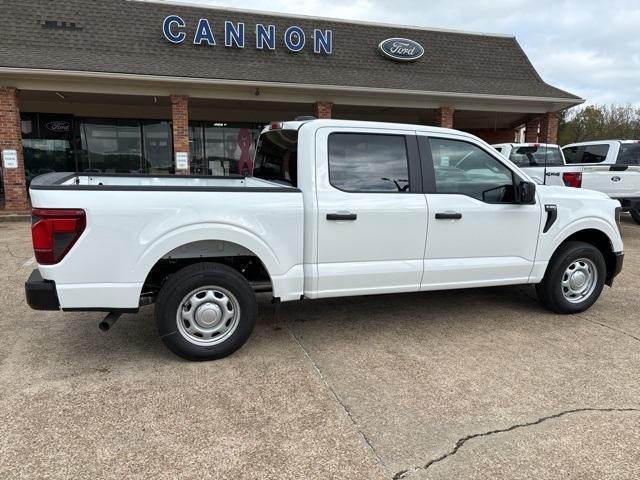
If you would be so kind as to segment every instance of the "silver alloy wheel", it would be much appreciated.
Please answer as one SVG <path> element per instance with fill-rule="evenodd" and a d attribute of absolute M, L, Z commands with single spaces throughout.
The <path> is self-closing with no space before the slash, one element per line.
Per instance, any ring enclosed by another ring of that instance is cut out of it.
<path fill-rule="evenodd" d="M 241 312 L 238 301 L 232 293 L 220 286 L 204 286 L 194 290 L 185 296 L 180 303 L 176 315 L 178 329 L 182 336 L 191 343 L 201 346 L 210 346 L 220 344 L 229 338 L 238 326 Z"/>
<path fill-rule="evenodd" d="M 598 271 L 593 261 L 586 258 L 580 258 L 575 260 L 566 268 L 561 281 L 562 291 L 565 299 L 572 303 L 580 303 L 590 296 L 595 290 L 598 280 Z"/>

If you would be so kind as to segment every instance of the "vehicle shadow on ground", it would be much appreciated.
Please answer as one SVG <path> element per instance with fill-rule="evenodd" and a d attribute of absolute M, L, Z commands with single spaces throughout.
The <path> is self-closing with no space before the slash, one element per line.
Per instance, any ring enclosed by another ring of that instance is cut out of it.
<path fill-rule="evenodd" d="M 338 321 L 366 332 L 376 332 L 384 334 L 384 329 L 389 329 L 389 335 L 398 322 L 418 328 L 448 320 L 475 323 L 479 315 L 510 318 L 539 314 L 545 310 L 536 302 L 534 288 L 527 286 L 512 286 L 472 289 L 349 297 L 301 301 L 281 304 L 278 312 L 272 305 L 268 294 L 258 294 L 258 315 L 256 328 L 248 342 L 236 355 L 268 355 L 268 342 L 271 337 L 284 335 L 288 325 L 305 324 L 305 328 L 321 330 L 328 321 Z M 64 320 L 55 335 L 55 344 L 48 343 L 52 361 L 64 361 L 74 357 L 78 364 L 93 363 L 167 362 L 171 363 L 184 361 L 169 351 L 158 336 L 153 315 L 153 306 L 142 308 L 138 314 L 124 314 L 107 333 L 100 331 L 97 325 L 104 315 L 100 313 L 56 313 L 52 315 L 63 315 Z M 58 352 L 52 351 L 56 344 Z"/>

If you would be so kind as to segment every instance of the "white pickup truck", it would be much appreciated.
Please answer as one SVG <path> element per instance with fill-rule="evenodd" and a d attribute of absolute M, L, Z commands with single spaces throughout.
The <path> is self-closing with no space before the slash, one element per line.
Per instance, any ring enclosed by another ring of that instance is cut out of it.
<path fill-rule="evenodd" d="M 255 291 L 270 291 L 275 302 L 333 297 L 533 283 L 543 304 L 557 313 L 574 313 L 590 307 L 622 268 L 623 246 L 617 222 L 619 203 L 598 192 L 536 185 L 528 176 L 477 137 L 457 131 L 424 126 L 332 120 L 272 123 L 262 131 L 257 148 L 253 178 L 233 178 L 52 173 L 35 178 L 30 187 L 33 210 L 32 236 L 38 267 L 26 283 L 26 298 L 31 308 L 110 312 L 100 325 L 106 330 L 122 312 L 136 312 L 140 306 L 155 302 L 156 322 L 161 338 L 173 352 L 194 361 L 228 356 L 248 339 L 256 320 Z M 464 157 L 464 165 L 453 167 Z"/>
<path fill-rule="evenodd" d="M 581 173 L 581 187 L 604 192 L 612 198 L 620 201 L 623 211 L 629 211 L 636 223 L 640 224 L 640 140 L 607 140 L 576 143 L 567 145 L 562 149 L 565 157 L 567 166 L 572 169 L 579 169 Z"/>
<path fill-rule="evenodd" d="M 565 160 L 560 146 L 554 144 L 534 143 L 504 143 L 491 145 L 505 157 L 514 163 L 522 170 L 528 174 L 536 183 L 541 184 L 561 186 L 569 186 L 563 179 L 563 173 L 568 172 L 565 168 Z"/>

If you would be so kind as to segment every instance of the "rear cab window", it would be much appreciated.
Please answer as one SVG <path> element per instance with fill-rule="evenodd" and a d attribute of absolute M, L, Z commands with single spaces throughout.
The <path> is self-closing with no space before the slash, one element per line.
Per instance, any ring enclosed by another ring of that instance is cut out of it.
<path fill-rule="evenodd" d="M 253 174 L 254 177 L 295 187 L 298 185 L 297 172 L 298 130 L 270 130 L 261 134 L 256 150 Z"/>
<path fill-rule="evenodd" d="M 564 164 L 559 147 L 554 146 L 536 145 L 531 145 L 527 146 L 514 147 L 509 157 L 511 161 L 520 167 L 556 166 L 563 166 Z"/>

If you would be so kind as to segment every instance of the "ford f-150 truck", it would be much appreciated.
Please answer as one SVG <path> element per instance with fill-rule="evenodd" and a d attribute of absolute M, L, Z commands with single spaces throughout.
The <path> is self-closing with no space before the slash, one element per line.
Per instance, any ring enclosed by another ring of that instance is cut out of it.
<path fill-rule="evenodd" d="M 541 302 L 554 312 L 571 313 L 588 309 L 622 268 L 623 246 L 617 223 L 619 203 L 596 191 L 537 185 L 523 172 L 480 139 L 458 131 L 424 126 L 332 120 L 273 122 L 262 131 L 256 150 L 253 178 L 233 178 L 50 173 L 34 179 L 30 187 L 33 210 L 32 235 L 37 267 L 26 283 L 26 297 L 31 308 L 109 312 L 101 324 L 106 330 L 122 312 L 135 312 L 143 305 L 155 302 L 155 318 L 161 338 L 172 351 L 188 359 L 203 360 L 227 356 L 248 339 L 256 321 L 256 291 L 270 291 L 275 302 L 347 296 L 534 283 Z"/>
<path fill-rule="evenodd" d="M 530 176 L 536 183 L 541 184 L 563 186 L 567 186 L 563 179 L 563 174 L 570 172 L 565 167 L 565 160 L 561 149 L 558 145 L 552 144 L 528 143 L 504 143 L 491 145 L 505 157 L 509 159 Z"/>
<path fill-rule="evenodd" d="M 640 224 L 640 140 L 606 140 L 570 144 L 563 147 L 563 153 L 565 157 L 567 166 L 572 169 L 579 168 L 582 174 L 575 186 L 605 192 L 611 197 L 620 201 L 623 211 L 629 211 L 636 223 Z"/>

